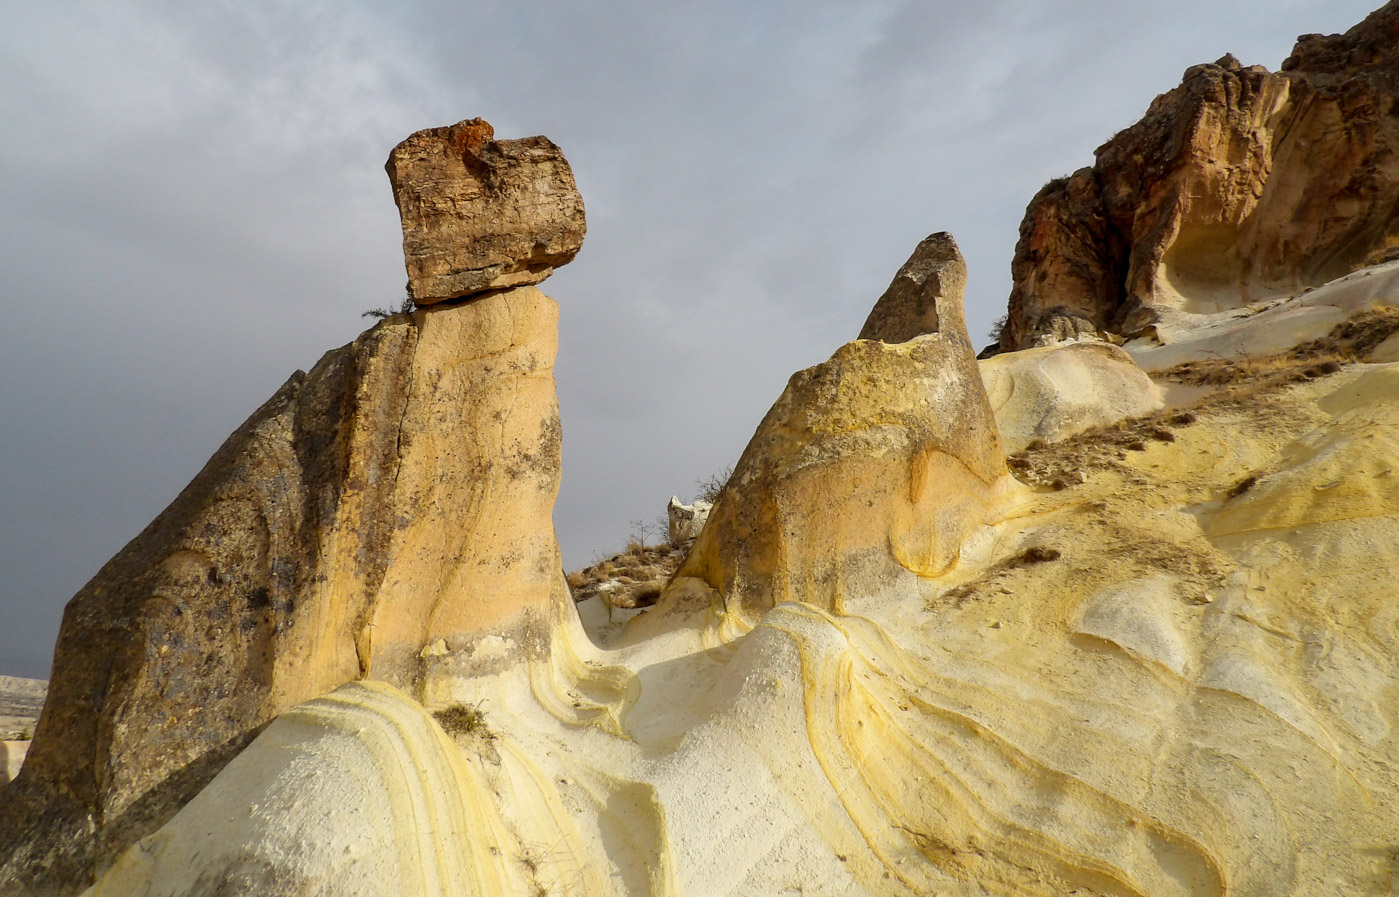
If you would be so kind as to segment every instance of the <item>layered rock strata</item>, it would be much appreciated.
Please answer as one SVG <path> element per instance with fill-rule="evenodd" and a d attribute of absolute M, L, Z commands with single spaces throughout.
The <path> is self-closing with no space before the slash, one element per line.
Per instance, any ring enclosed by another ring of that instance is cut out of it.
<path fill-rule="evenodd" d="M 751 628 L 727 626 L 696 579 L 679 578 L 656 608 L 633 620 L 606 651 L 593 650 L 576 627 L 554 633 L 578 651 L 553 701 L 531 676 L 505 665 L 444 684 L 450 700 L 482 709 L 450 746 L 410 697 L 377 685 L 353 686 L 280 717 L 185 810 L 114 866 L 94 894 L 212 895 L 225 880 L 261 893 L 595 895 L 726 897 L 793 894 L 1063 897 L 1386 894 L 1395 882 L 1391 845 L 1399 843 L 1399 613 L 1389 572 L 1399 564 L 1399 365 L 1365 363 L 1289 384 L 1235 383 L 1243 391 L 1133 424 L 1172 434 L 1127 451 L 1116 433 L 1085 434 L 1020 455 L 1027 484 L 1079 474 L 1066 488 L 1007 491 L 995 521 L 965 543 L 959 563 L 938 575 L 862 581 L 844 615 L 798 601 L 770 608 Z M 620 697 L 611 713 L 584 717 L 578 706 L 610 689 Z M 840 527 L 837 517 L 813 515 L 802 522 L 811 540 Z"/>
<path fill-rule="evenodd" d="M 297 372 L 233 434 L 172 504 L 79 592 L 66 607 L 46 703 L 21 775 L 0 794 L 0 893 L 69 894 L 138 838 L 165 822 L 281 711 L 355 679 L 380 679 L 416 693 L 460 649 L 486 637 L 506 637 L 503 659 L 536 651 L 545 643 L 551 602 L 567 600 L 551 515 L 560 477 L 561 432 L 552 370 L 557 348 L 557 305 L 530 285 L 388 319 L 349 345 L 326 354 L 309 373 Z M 514 189 L 526 191 L 531 165 L 512 173 L 509 161 L 536 144 L 518 148 L 476 147 Z M 477 226 L 500 210 L 486 201 Z M 528 222 L 515 221 L 511 239 L 522 238 Z"/>
<path fill-rule="evenodd" d="M 342 897 L 459 897 L 529 893 L 538 872 L 525 844 L 489 796 L 490 774 L 482 757 L 466 752 L 418 703 L 385 683 L 352 683 L 282 714 L 168 825 L 125 853 L 87 897 L 210 897 L 227 893 L 282 895 L 329 893 Z M 570 867 L 582 893 L 604 894 L 597 873 L 588 865 Z M 552 832 L 558 853 L 576 845 L 576 836 L 568 828 Z M 465 740 L 483 743 L 483 734 Z"/>
<path fill-rule="evenodd" d="M 496 141 L 492 127 L 480 118 L 417 132 L 393 149 L 386 166 L 401 217 L 409 296 L 420 306 L 491 290 L 539 283 L 577 254 L 586 233 L 584 207 L 570 168 L 559 147 L 543 136 Z"/>
<path fill-rule="evenodd" d="M 964 323 L 961 291 L 965 267 L 950 237 L 939 234 L 920 244 L 865 329 L 899 342 L 862 338 L 840 348 L 827 362 L 795 374 L 748 444 L 679 574 L 702 580 L 721 594 L 726 612 L 750 622 L 778 603 L 796 600 L 839 612 L 847 596 L 875 589 L 904 571 L 933 576 L 955 563 L 965 536 L 984 521 L 989 490 L 1006 471 L 1001 443 Z"/>
<path fill-rule="evenodd" d="M 1097 149 L 1095 164 L 1047 185 L 1028 205 L 1012 265 L 1013 286 L 1000 346 L 1009 350 L 1088 333 L 1137 333 L 1153 323 L 1185 313 L 1212 312 L 1297 293 L 1384 258 L 1399 242 L 1399 171 L 1391 161 L 1399 147 L 1399 3 L 1391 2 L 1344 35 L 1303 37 L 1277 74 L 1258 66 L 1243 67 L 1232 56 L 1187 70 L 1180 86 L 1156 98 L 1142 120 Z"/>

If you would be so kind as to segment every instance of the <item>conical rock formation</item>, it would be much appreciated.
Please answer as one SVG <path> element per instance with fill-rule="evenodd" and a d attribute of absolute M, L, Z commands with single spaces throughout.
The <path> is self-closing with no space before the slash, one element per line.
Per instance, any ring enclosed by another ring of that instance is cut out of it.
<path fill-rule="evenodd" d="M 927 333 L 942 333 L 950 338 L 966 331 L 963 303 L 967 273 L 965 263 L 951 234 L 940 232 L 925 238 L 898 272 L 886 291 L 875 304 L 860 332 L 858 339 L 876 339 L 888 343 L 901 343 Z"/>
<path fill-rule="evenodd" d="M 721 593 L 727 612 L 751 621 L 776 604 L 796 600 L 839 612 L 848 596 L 876 590 L 905 570 L 924 576 L 940 573 L 956 562 L 965 535 L 984 522 L 990 488 L 1006 471 L 1000 439 L 965 327 L 962 309 L 965 266 L 951 238 L 942 233 L 922 242 L 877 307 L 864 331 L 893 339 L 859 339 L 840 348 L 828 361 L 794 375 L 749 442 L 679 575 L 696 577 Z"/>

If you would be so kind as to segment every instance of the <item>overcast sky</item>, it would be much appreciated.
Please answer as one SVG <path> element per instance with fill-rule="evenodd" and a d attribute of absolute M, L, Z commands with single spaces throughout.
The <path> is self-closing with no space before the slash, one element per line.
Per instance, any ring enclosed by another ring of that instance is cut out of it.
<path fill-rule="evenodd" d="M 555 519 L 569 569 L 620 548 L 635 520 L 654 520 L 673 492 L 688 498 L 696 481 L 733 462 L 788 377 L 855 336 L 868 310 L 922 236 L 952 231 L 969 261 L 968 322 L 977 345 L 1006 304 L 1012 251 L 1024 206 L 1044 181 L 1090 163 L 1094 147 L 1133 121 L 1191 65 L 1233 54 L 1276 70 L 1299 33 L 1345 31 L 1380 0 L 965 0 L 850 2 L 321 2 L 66 2 L 9 0 L 0 37 L 0 496 L 0 673 L 46 677 L 63 603 L 177 494 L 227 435 L 292 373 L 363 330 L 362 310 L 399 301 L 405 281 L 398 218 L 382 166 L 391 147 L 414 130 L 481 115 L 505 138 L 545 133 L 565 150 L 588 208 L 588 238 L 577 260 L 543 285 L 561 304 L 561 352 L 556 369 L 564 427 L 564 479 Z"/>

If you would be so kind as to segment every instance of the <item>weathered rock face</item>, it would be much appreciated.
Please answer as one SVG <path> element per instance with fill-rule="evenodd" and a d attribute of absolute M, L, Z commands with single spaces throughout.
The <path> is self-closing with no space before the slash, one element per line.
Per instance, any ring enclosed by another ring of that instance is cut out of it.
<path fill-rule="evenodd" d="M 402 220 L 409 293 L 418 306 L 492 290 L 539 283 L 578 253 L 585 234 L 584 207 L 569 166 L 560 149 L 544 136 L 496 142 L 491 126 L 480 118 L 417 132 L 394 148 L 386 165 Z"/>
<path fill-rule="evenodd" d="M 383 683 L 353 683 L 282 714 L 167 826 L 127 851 L 87 897 L 128 897 L 136 893 L 164 897 L 215 897 L 231 893 L 275 895 L 332 894 L 342 897 L 433 897 L 537 893 L 538 862 L 493 803 L 480 799 L 490 786 L 479 759 L 469 762 L 458 744 L 412 699 Z M 578 893 L 605 894 L 598 869 L 586 864 L 568 870 L 578 877 Z M 556 847 L 576 845 L 577 834 L 566 828 L 547 833 Z"/>
<path fill-rule="evenodd" d="M 0 741 L 0 787 L 15 779 L 22 766 L 29 747 L 32 742 L 28 740 L 20 741 Z"/>
<path fill-rule="evenodd" d="M 680 547 L 694 540 L 702 530 L 712 509 L 712 502 L 697 500 L 692 504 L 687 505 L 681 502 L 678 496 L 672 496 L 667 506 L 668 540 L 673 547 Z"/>
<path fill-rule="evenodd" d="M 965 263 L 951 234 L 941 232 L 929 236 L 921 242 L 872 309 L 859 334 L 859 339 L 876 339 L 888 343 L 902 343 L 921 335 L 931 333 L 958 334 L 966 331 L 963 303 L 967 274 Z"/>
<path fill-rule="evenodd" d="M 1096 150 L 1096 164 L 1046 186 L 1028 206 L 1012 266 L 1013 286 L 1001 348 L 1021 348 L 1086 332 L 1114 331 L 1129 334 L 1179 313 L 1214 312 L 1322 284 L 1382 258 L 1399 243 L 1399 169 L 1391 162 L 1399 147 L 1399 7 L 1393 1 L 1342 36 L 1304 36 L 1279 73 L 1240 65 L 1232 56 L 1187 70 L 1181 86 L 1155 99 L 1144 118 Z"/>
<path fill-rule="evenodd" d="M 727 612 L 752 620 L 777 603 L 796 600 L 839 611 L 846 595 L 878 588 L 904 571 L 931 576 L 954 564 L 966 534 L 983 522 L 990 486 L 1006 472 L 1001 443 L 963 320 L 960 279 L 949 275 L 922 308 L 936 307 L 939 329 L 904 341 L 858 340 L 841 347 L 827 362 L 795 374 L 748 444 L 679 575 L 697 577 L 721 593 Z M 966 270 L 951 240 L 940 235 L 926 240 L 896 280 L 892 293 L 909 270 L 957 272 Z M 872 329 L 897 339 L 928 323 L 929 317 L 881 329 L 878 320 L 911 321 L 902 314 L 878 315 Z"/>
<path fill-rule="evenodd" d="M 1087 341 L 1004 353 L 980 362 L 980 370 L 1006 451 L 1015 452 L 1036 440 L 1051 443 L 1091 428 L 1111 424 L 1126 418 L 1144 416 L 1163 407 L 1162 392 L 1123 349 L 1103 342 Z"/>
<path fill-rule="evenodd" d="M 415 689 L 439 640 L 454 649 L 486 634 L 508 634 L 528 646 L 562 580 L 551 515 L 560 475 L 560 435 L 552 370 L 557 340 L 557 309 L 552 300 L 530 286 L 458 305 L 393 317 L 291 379 L 230 438 L 180 496 L 68 603 L 60 635 L 49 696 L 21 776 L 0 795 L 0 893 L 69 893 L 128 845 L 172 816 L 279 711 L 365 676 Z"/>

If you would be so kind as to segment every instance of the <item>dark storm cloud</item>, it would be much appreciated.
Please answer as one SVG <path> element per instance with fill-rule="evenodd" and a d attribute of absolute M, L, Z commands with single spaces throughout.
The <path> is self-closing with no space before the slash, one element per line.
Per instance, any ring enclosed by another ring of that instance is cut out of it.
<path fill-rule="evenodd" d="M 1356 2 L 889 2 L 653 3 L 19 3 L 0 38 L 0 289 L 7 315 L 0 331 L 0 570 L 0 672 L 44 674 L 62 603 L 176 494 L 219 443 L 289 375 L 361 330 L 360 310 L 397 301 L 404 281 L 397 220 L 381 165 L 391 146 L 414 130 L 481 114 L 505 137 L 545 133 L 565 148 L 588 206 L 589 236 L 580 257 L 545 286 L 562 304 L 559 386 L 565 429 L 565 482 L 555 518 L 570 567 L 619 545 L 633 519 L 651 520 L 671 495 L 733 460 L 793 370 L 819 361 L 857 332 L 869 307 L 918 240 L 933 230 L 953 230 L 970 262 L 969 325 L 977 340 L 1004 305 L 1011 251 L 1023 206 L 1046 179 L 1090 162 L 1093 147 L 1131 122 L 1190 65 L 1232 51 L 1245 62 L 1278 66 L 1298 31 L 1342 31 L 1368 11 Z"/>

